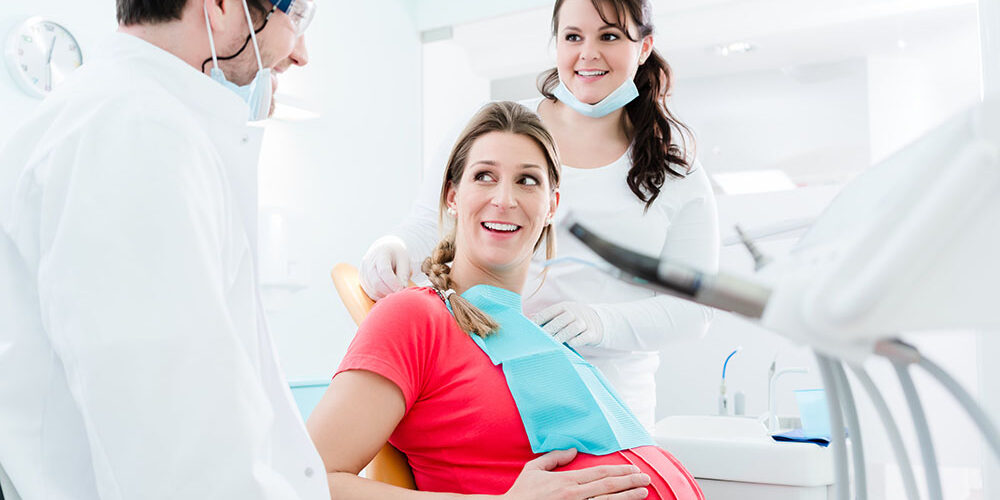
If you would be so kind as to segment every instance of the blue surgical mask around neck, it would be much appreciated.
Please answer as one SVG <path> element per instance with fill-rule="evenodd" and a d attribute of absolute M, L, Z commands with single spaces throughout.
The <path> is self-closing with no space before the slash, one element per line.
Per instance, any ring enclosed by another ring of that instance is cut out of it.
<path fill-rule="evenodd" d="M 260 51 L 249 10 L 246 0 L 243 0 L 243 5 L 250 31 L 252 43 L 255 53 L 258 67 L 258 71 L 254 78 L 249 84 L 241 86 L 229 81 L 219 67 L 216 49 L 207 10 L 207 3 L 204 8 L 213 64 L 210 74 L 211 78 L 238 95 L 249 107 L 248 121 L 257 121 L 266 119 L 269 115 L 273 92 L 271 77 L 271 69 L 263 67 L 260 55 Z"/>
<path fill-rule="evenodd" d="M 560 101 L 581 114 L 593 118 L 600 118 L 608 115 L 622 108 L 640 95 L 633 79 L 628 78 L 616 89 L 596 104 L 588 104 L 581 101 L 568 89 L 560 78 L 558 86 L 553 91 L 553 95 Z"/>

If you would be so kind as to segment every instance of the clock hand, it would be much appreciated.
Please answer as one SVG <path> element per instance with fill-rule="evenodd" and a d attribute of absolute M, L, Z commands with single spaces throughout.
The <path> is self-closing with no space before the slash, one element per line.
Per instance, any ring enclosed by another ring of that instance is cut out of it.
<path fill-rule="evenodd" d="M 54 49 L 56 44 L 57 36 L 54 35 L 48 51 L 47 58 L 47 63 L 51 65 L 52 58 L 54 53 Z"/>
<path fill-rule="evenodd" d="M 46 90 L 51 91 L 52 87 L 52 69 L 51 64 L 57 37 L 54 35 L 48 51 L 47 58 L 47 81 Z"/>

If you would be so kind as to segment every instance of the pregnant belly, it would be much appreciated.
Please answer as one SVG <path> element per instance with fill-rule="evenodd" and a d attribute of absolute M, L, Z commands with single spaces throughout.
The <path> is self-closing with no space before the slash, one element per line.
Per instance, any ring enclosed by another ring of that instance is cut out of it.
<path fill-rule="evenodd" d="M 579 454 L 574 461 L 558 470 L 575 470 L 602 465 L 634 465 L 651 478 L 647 500 L 704 500 L 704 496 L 695 480 L 676 458 L 663 449 L 651 445 L 600 456 Z"/>

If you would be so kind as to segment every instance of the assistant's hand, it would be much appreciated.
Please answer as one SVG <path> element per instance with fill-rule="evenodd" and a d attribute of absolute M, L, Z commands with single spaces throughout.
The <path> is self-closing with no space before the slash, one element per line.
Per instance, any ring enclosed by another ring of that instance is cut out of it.
<path fill-rule="evenodd" d="M 360 284 L 365 293 L 374 300 L 378 300 L 396 291 L 401 290 L 406 287 L 411 277 L 411 273 L 409 257 L 405 242 L 399 237 L 392 235 L 386 235 L 374 241 L 363 257 L 359 271 Z"/>
<path fill-rule="evenodd" d="M 506 500 L 579 500 L 590 499 L 613 500 L 637 500 L 645 498 L 648 494 L 646 486 L 650 484 L 649 476 L 640 472 L 638 468 L 632 465 L 608 465 L 570 471 L 552 472 L 556 468 L 568 464 L 576 457 L 578 452 L 574 449 L 549 452 L 527 463 L 511 488 L 502 498 Z"/>
<path fill-rule="evenodd" d="M 548 307 L 533 315 L 531 319 L 561 343 L 566 343 L 573 347 L 600 344 L 604 337 L 603 325 L 595 309 L 590 305 L 574 302 L 561 302 Z"/>

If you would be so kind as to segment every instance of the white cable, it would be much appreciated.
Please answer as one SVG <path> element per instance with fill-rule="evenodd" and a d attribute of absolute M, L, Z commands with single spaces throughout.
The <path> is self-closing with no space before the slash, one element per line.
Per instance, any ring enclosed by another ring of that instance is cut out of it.
<path fill-rule="evenodd" d="M 984 437 L 996 456 L 997 460 L 1000 460 L 1000 435 L 998 435 L 997 428 L 982 409 L 965 389 L 952 377 L 939 366 L 924 356 L 917 363 L 934 377 L 949 391 L 964 408 L 979 428 Z"/>
<path fill-rule="evenodd" d="M 852 370 L 856 377 L 868 394 L 873 403 L 887 434 L 899 466 L 907 499 L 916 500 L 920 498 L 915 479 L 911 462 L 898 427 L 881 393 L 868 374 L 863 368 L 852 366 Z"/>
<path fill-rule="evenodd" d="M 253 42 L 258 69 L 263 70 L 262 61 L 260 51 L 260 47 L 257 40 L 254 25 L 251 17 L 249 8 L 246 0 L 243 0 L 243 5 L 250 32 L 250 36 Z"/>
<path fill-rule="evenodd" d="M 905 397 L 910 409 L 924 465 L 929 499 L 934 500 L 943 500 L 942 486 L 934 449 L 929 430 L 928 424 L 917 392 L 911 376 L 908 371 L 908 363 L 901 361 L 890 359 L 899 379 Z"/>
<path fill-rule="evenodd" d="M 830 360 L 830 364 L 833 369 L 835 377 L 838 383 L 838 391 L 844 404 L 844 413 L 846 417 L 853 461 L 855 489 L 855 498 L 859 500 L 866 500 L 868 491 L 867 485 L 866 464 L 863 447 L 862 433 L 853 393 L 841 361 Z"/>
<path fill-rule="evenodd" d="M 816 352 L 818 366 L 826 392 L 831 426 L 831 445 L 834 456 L 835 480 L 835 492 L 837 500 L 850 500 L 850 483 L 843 416 L 836 381 L 828 358 Z"/>

